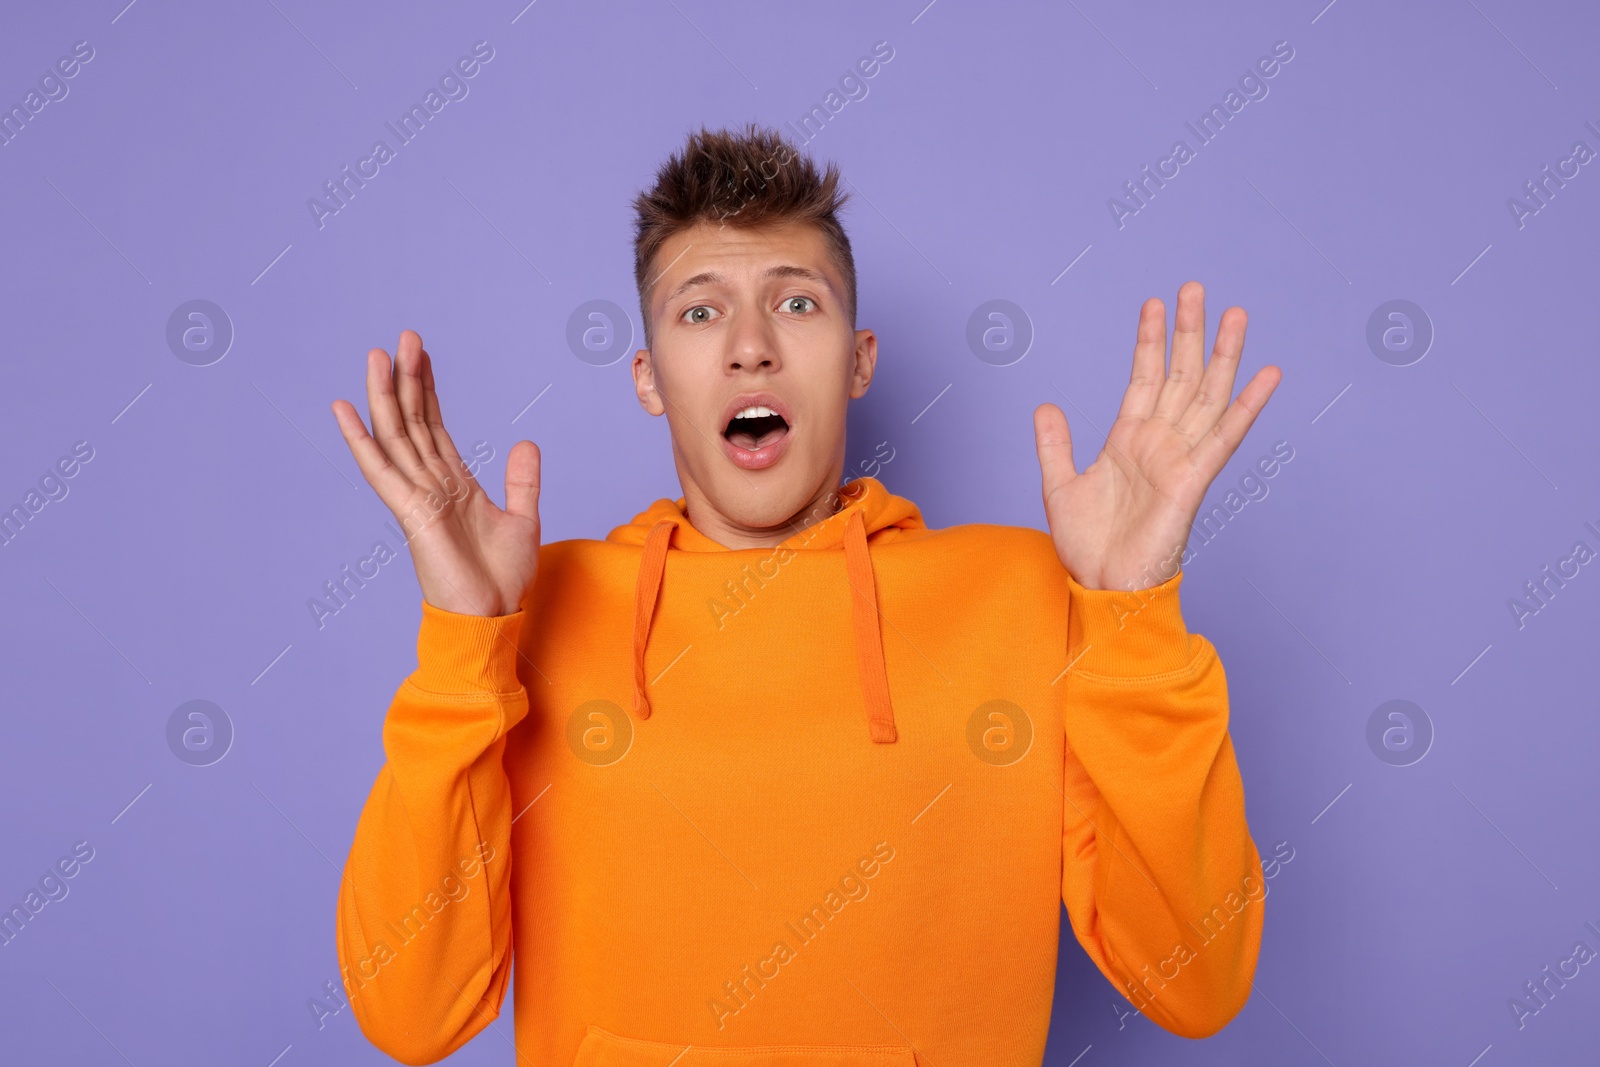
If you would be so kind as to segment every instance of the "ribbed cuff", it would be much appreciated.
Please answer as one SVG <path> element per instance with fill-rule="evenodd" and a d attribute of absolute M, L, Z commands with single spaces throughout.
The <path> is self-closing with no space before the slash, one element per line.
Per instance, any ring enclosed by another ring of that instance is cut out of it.
<path fill-rule="evenodd" d="M 1158 586 L 1140 590 L 1088 589 L 1067 574 L 1070 596 L 1067 652 L 1070 670 L 1096 675 L 1133 679 L 1181 669 L 1191 662 L 1196 652 L 1181 614 L 1178 591 L 1184 573 L 1180 570 Z"/>
<path fill-rule="evenodd" d="M 427 692 L 465 695 L 514 693 L 522 684 L 517 674 L 518 640 L 525 613 L 521 610 L 508 615 L 492 617 L 460 614 L 440 609 L 423 599 L 418 641 L 418 667 L 409 680 Z"/>

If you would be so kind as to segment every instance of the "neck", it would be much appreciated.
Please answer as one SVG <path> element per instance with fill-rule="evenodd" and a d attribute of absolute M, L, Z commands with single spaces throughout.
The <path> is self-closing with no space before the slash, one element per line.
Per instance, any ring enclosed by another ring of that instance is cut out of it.
<path fill-rule="evenodd" d="M 847 502 L 838 487 L 843 465 L 837 469 L 833 469 L 797 511 L 770 526 L 749 525 L 719 511 L 707 495 L 692 480 L 684 479 L 685 514 L 695 529 L 717 543 L 729 549 L 740 549 L 774 547 L 839 511 Z"/>

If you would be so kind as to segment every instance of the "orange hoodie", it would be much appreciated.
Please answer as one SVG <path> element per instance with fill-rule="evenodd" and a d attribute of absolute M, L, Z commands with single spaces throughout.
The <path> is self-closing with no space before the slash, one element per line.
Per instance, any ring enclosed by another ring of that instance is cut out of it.
<path fill-rule="evenodd" d="M 862 477 L 842 490 L 845 506 L 771 549 L 727 550 L 687 523 L 684 500 L 659 500 L 602 541 L 575 539 L 542 545 L 537 580 L 517 613 L 493 619 L 422 607 L 417 670 L 400 686 L 383 724 L 386 759 L 361 814 L 339 892 L 336 937 L 345 986 L 360 1027 L 374 1044 L 405 1064 L 427 1064 L 450 1054 L 497 1018 L 515 961 L 515 1062 L 532 1067 L 858 1067 L 1035 1067 L 1043 1057 L 1054 987 L 1061 901 L 1080 944 L 1115 988 L 1161 1027 L 1194 1038 L 1219 1030 L 1244 1004 L 1258 955 L 1265 888 L 1230 738 L 1225 674 L 1212 644 L 1183 626 L 1177 594 L 1181 573 L 1151 591 L 1089 591 L 1072 580 L 1041 530 L 986 524 L 927 529 L 915 504 Z"/>

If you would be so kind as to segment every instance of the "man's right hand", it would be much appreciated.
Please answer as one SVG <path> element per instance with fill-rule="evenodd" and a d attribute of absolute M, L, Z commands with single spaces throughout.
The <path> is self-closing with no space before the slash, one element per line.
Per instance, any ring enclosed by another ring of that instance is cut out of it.
<path fill-rule="evenodd" d="M 371 435 L 352 404 L 341 399 L 331 405 L 339 427 L 364 476 L 399 522 L 409 544 L 424 599 L 438 608 L 461 614 L 497 616 L 515 613 L 536 577 L 539 547 L 540 450 L 532 441 L 518 441 L 507 454 L 505 479 L 506 507 L 496 506 L 465 465 L 443 425 L 430 359 L 417 332 L 408 329 L 401 332 L 393 369 L 386 351 L 375 347 L 367 355 L 367 396 L 373 431 Z"/>

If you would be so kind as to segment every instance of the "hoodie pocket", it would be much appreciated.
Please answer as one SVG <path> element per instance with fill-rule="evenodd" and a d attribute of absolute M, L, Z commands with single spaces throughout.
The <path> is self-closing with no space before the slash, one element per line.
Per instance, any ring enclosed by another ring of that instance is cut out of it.
<path fill-rule="evenodd" d="M 912 1048 L 905 1045 L 833 1045 L 698 1046 L 648 1041 L 620 1036 L 590 1024 L 571 1067 L 917 1067 Z"/>

